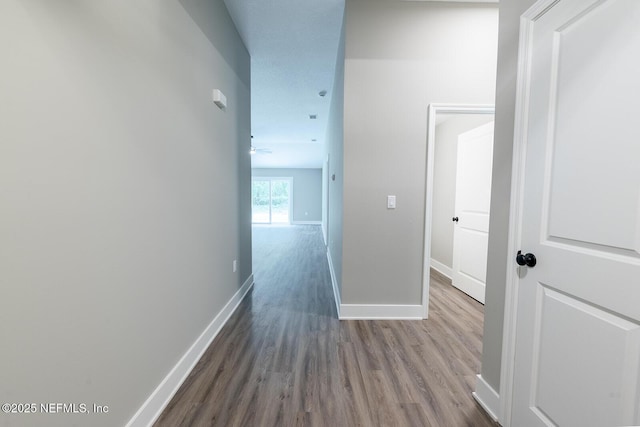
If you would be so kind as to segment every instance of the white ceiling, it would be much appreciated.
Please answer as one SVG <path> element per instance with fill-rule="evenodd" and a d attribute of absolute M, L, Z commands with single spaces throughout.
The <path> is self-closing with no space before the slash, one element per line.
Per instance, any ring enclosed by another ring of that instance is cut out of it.
<path fill-rule="evenodd" d="M 337 53 L 345 0 L 223 0 L 251 56 L 252 145 L 257 148 L 267 149 L 252 156 L 252 168 L 321 168 L 323 163 L 323 150 L 331 97 Z M 454 1 L 495 3 L 499 0 L 443 0 Z M 327 95 L 321 98 L 317 93 L 326 89 Z M 310 120 L 309 114 L 316 114 L 318 119 Z M 391 0 L 396 1 L 434 1 L 430 0 Z"/>
<path fill-rule="evenodd" d="M 323 147 L 331 97 L 338 46 L 345 0 L 224 0 L 231 16 L 251 56 L 251 100 L 253 147 L 271 149 L 271 154 L 258 152 L 252 156 L 252 167 L 321 168 L 323 160 Z M 318 96 L 321 90 L 328 91 L 325 97 Z M 317 114 L 317 119 L 311 120 L 309 114 Z"/>

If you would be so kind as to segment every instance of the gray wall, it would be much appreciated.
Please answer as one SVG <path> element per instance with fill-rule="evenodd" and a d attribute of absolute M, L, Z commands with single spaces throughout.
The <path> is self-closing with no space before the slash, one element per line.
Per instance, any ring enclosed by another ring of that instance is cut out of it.
<path fill-rule="evenodd" d="M 452 269 L 453 253 L 454 225 L 451 218 L 455 215 L 456 182 L 457 164 L 457 144 L 459 135 L 493 120 L 493 114 L 462 114 L 458 115 L 441 115 L 447 119 L 436 127 L 435 138 L 433 197 L 433 210 L 431 244 L 431 258 L 443 264 Z"/>
<path fill-rule="evenodd" d="M 422 287 L 426 150 L 426 118 L 429 103 L 457 103 L 490 104 L 494 103 L 498 13 L 497 5 L 424 2 L 402 2 L 387 0 L 346 0 L 344 125 L 344 216 L 342 290 L 342 302 L 353 304 L 421 304 Z M 386 195 L 397 195 L 397 210 L 386 210 Z"/>
<path fill-rule="evenodd" d="M 345 48 L 345 25 L 343 21 L 336 63 L 336 68 L 331 96 L 331 104 L 326 136 L 326 147 L 329 161 L 328 212 L 327 224 L 328 228 L 328 236 L 327 249 L 332 259 L 339 296 L 342 294 L 342 256 L 343 226 L 343 155 L 344 133 L 344 106 Z"/>
<path fill-rule="evenodd" d="M 289 177 L 293 178 L 293 193 L 292 222 L 321 222 L 322 218 L 322 169 L 257 169 L 252 169 L 252 177 Z"/>
<path fill-rule="evenodd" d="M 500 377 L 507 262 L 511 262 L 512 254 L 507 254 L 510 194 L 511 184 L 517 66 L 520 15 L 536 2 L 533 0 L 501 0 L 500 5 L 500 13 L 495 125 L 491 211 L 487 273 L 487 284 L 485 298 L 485 313 L 481 375 L 488 384 L 499 392 Z"/>
<path fill-rule="evenodd" d="M 251 273 L 250 210 L 250 160 L 247 150 L 250 133 L 250 59 L 221 0 L 172 2 L 114 0 L 103 2 L 81 1 L 7 0 L 0 2 L 0 33 L 2 60 L 0 87 L 0 297 L 0 402 L 82 402 L 109 405 L 108 415 L 0 415 L 2 426 L 125 425 Z M 228 109 L 222 112 L 210 101 L 213 88 L 220 88 L 228 98 Z M 239 273 L 232 273 L 233 259 L 239 259 Z M 199 18 L 201 29 L 188 14 Z"/>

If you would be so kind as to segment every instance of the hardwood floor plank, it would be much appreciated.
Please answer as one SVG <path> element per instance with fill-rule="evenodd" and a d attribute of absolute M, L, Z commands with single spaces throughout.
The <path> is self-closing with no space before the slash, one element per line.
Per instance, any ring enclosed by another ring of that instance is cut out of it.
<path fill-rule="evenodd" d="M 451 286 L 444 277 L 431 271 L 430 318 L 424 321 L 338 321 L 320 227 L 314 226 L 254 227 L 254 287 L 213 342 L 155 424 L 159 426 L 376 426 L 487 427 L 495 425 L 470 396 L 475 386 L 475 375 L 479 370 L 482 341 L 483 306 Z"/>
<path fill-rule="evenodd" d="M 341 397 L 347 413 L 351 419 L 344 421 L 349 425 L 355 425 L 370 426 L 375 425 L 372 419 L 370 408 L 367 401 L 367 395 L 363 377 L 359 367 L 355 353 L 355 349 L 352 343 L 343 342 L 338 344 L 338 352 L 340 364 L 340 375 L 342 386 L 342 390 Z"/>

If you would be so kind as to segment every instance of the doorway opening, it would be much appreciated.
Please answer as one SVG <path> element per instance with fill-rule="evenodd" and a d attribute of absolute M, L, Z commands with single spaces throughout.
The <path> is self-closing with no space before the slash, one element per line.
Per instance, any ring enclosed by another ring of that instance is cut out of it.
<path fill-rule="evenodd" d="M 428 117 L 425 222 L 422 307 L 424 319 L 428 317 L 430 279 L 432 271 L 480 302 L 484 302 L 484 281 L 486 277 L 486 241 L 488 237 L 488 227 L 493 134 L 494 107 L 490 105 L 464 105 L 430 104 Z"/>
<path fill-rule="evenodd" d="M 257 224 L 291 224 L 292 192 L 292 178 L 256 177 L 252 179 L 252 223 Z"/>

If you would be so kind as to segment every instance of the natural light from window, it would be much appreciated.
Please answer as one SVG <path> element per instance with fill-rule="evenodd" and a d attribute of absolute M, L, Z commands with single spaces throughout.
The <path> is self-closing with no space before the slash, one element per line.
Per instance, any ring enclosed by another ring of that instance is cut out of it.
<path fill-rule="evenodd" d="M 260 224 L 290 224 L 291 202 L 291 191 L 292 183 L 290 178 L 254 178 L 252 181 L 252 222 Z"/>

